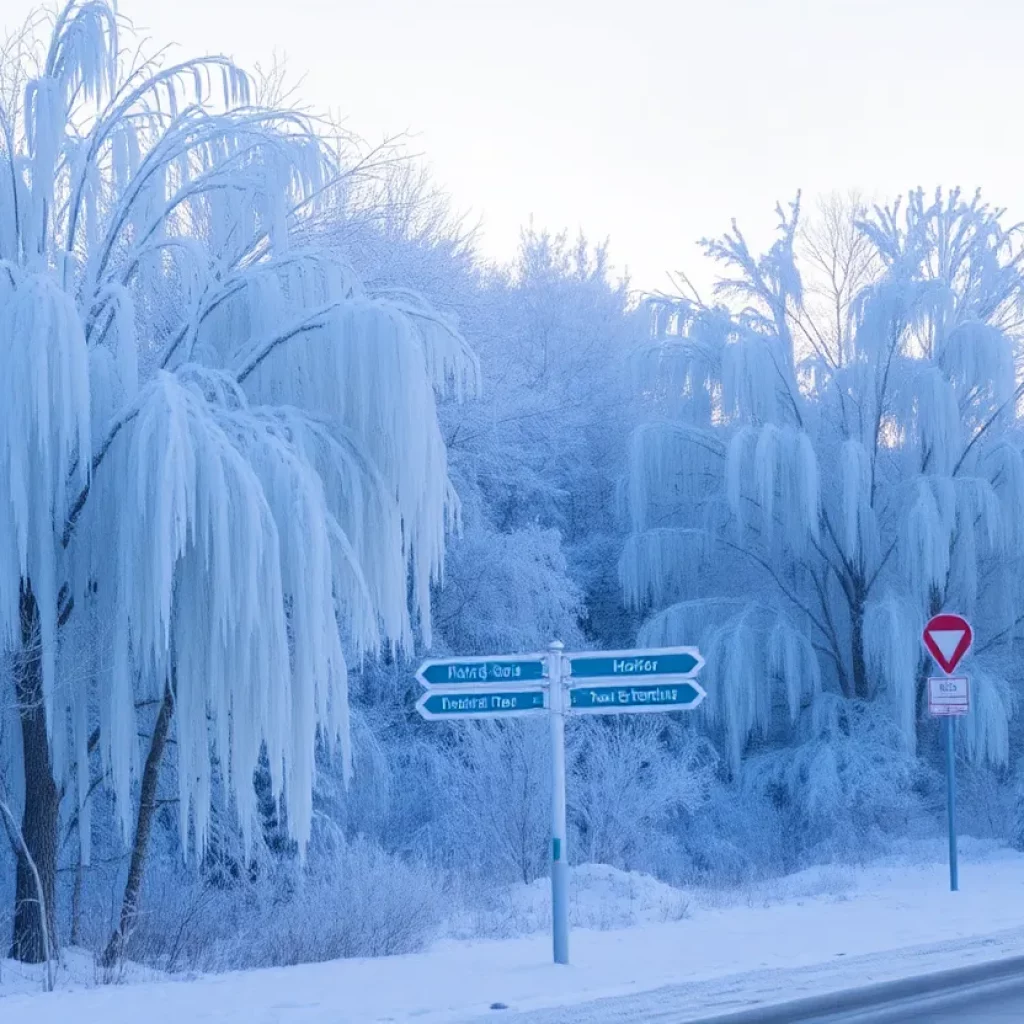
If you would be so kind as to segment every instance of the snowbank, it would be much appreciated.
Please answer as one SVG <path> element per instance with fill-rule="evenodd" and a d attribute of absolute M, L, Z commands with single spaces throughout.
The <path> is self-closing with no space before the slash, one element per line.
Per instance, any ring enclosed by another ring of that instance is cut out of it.
<path fill-rule="evenodd" d="M 592 925 L 573 932 L 571 967 L 553 967 L 546 933 L 500 940 L 445 939 L 426 953 L 376 960 L 355 960 L 205 977 L 189 982 L 155 982 L 27 995 L 23 983 L 9 987 L 10 968 L 5 968 L 0 991 L 17 992 L 0 1001 L 0 1021 L 32 1020 L 36 1024 L 139 1024 L 179 1024 L 354 1024 L 417 1021 L 427 1024 L 473 1020 L 498 1002 L 515 1011 L 564 1006 L 604 997 L 638 993 L 672 984 L 692 985 L 692 1009 L 741 1004 L 746 992 L 778 992 L 780 997 L 950 966 L 967 960 L 1024 952 L 1024 856 L 995 846 L 967 841 L 962 845 L 961 892 L 951 895 L 940 843 L 914 846 L 897 855 L 861 868 L 822 867 L 729 895 L 681 894 L 647 878 L 589 866 L 578 873 L 574 905 L 577 918 Z M 508 897 L 525 923 L 542 919 L 543 886 L 540 882 Z M 688 916 L 659 918 L 666 901 L 686 899 Z M 601 929 L 605 922 L 631 918 L 637 922 L 633 927 Z"/>
<path fill-rule="evenodd" d="M 610 866 L 589 864 L 575 867 L 570 878 L 570 922 L 572 927 L 599 930 L 621 929 L 638 925 L 680 920 L 689 915 L 692 895 L 639 872 L 625 872 Z M 449 926 L 448 937 L 461 939 L 521 937 L 549 930 L 551 920 L 549 878 L 541 878 L 530 884 L 474 894 L 474 910 L 455 917 Z"/>

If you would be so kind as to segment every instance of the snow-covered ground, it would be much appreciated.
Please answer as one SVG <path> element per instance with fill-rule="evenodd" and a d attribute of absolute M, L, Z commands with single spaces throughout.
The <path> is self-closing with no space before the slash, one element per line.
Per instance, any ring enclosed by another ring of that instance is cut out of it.
<path fill-rule="evenodd" d="M 740 1006 L 747 997 L 780 999 L 1024 952 L 1024 856 L 987 844 L 963 842 L 960 893 L 950 894 L 941 843 L 909 848 L 902 854 L 861 868 L 821 867 L 737 893 L 681 892 L 644 877 L 597 866 L 577 871 L 573 914 L 580 925 L 572 935 L 572 966 L 553 967 L 546 932 L 494 940 L 445 939 L 425 953 L 375 960 L 355 960 L 205 977 L 189 981 L 138 980 L 141 971 L 129 975 L 130 984 L 96 987 L 96 972 L 87 956 L 69 956 L 56 993 L 41 994 L 39 973 L 5 962 L 0 977 L 0 1022 L 30 1020 L 37 1024 L 179 1024 L 363 1024 L 416 1021 L 431 1024 L 495 1017 L 494 1003 L 513 1011 L 557 1007 L 679 984 L 692 985 L 691 1011 Z M 514 930 L 525 931 L 547 923 L 543 886 L 519 888 L 489 911 Z M 471 928 L 472 920 L 455 921 L 456 930 Z"/>

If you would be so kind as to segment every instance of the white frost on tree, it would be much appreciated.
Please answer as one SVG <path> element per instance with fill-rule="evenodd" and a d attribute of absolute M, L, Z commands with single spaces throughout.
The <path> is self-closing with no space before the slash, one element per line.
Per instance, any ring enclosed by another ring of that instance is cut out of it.
<path fill-rule="evenodd" d="M 831 249 L 802 241 L 799 202 L 780 212 L 779 240 L 763 255 L 754 255 L 737 227 L 704 249 L 725 271 L 712 305 L 695 294 L 652 302 L 651 336 L 636 354 L 637 382 L 648 420 L 635 432 L 625 493 L 632 524 L 619 571 L 628 604 L 655 615 L 640 632 L 643 642 L 700 643 L 708 660 L 706 717 L 721 731 L 734 771 L 752 739 L 795 731 L 804 740 L 833 717 L 813 712 L 837 698 L 885 706 L 906 751 L 913 752 L 924 716 L 926 664 L 919 640 L 922 622 L 943 609 L 973 615 L 977 637 L 968 672 L 977 678 L 975 712 L 959 737 L 964 755 L 999 765 L 1007 760 L 1012 688 L 1006 657 L 1024 611 L 1022 580 L 1024 499 L 1021 421 L 1022 231 L 1005 225 L 1001 212 L 955 191 L 928 199 L 919 190 L 891 207 L 849 211 Z M 838 268 L 853 266 L 860 276 L 840 280 Z"/>
<path fill-rule="evenodd" d="M 22 647 L 26 601 L 37 608 L 43 702 L 57 781 L 76 773 L 85 815 L 90 735 L 98 722 L 100 751 L 128 831 L 132 780 L 139 768 L 135 706 L 173 686 L 182 835 L 202 848 L 207 835 L 214 755 L 247 831 L 256 815 L 252 773 L 264 745 L 296 839 L 309 838 L 315 742 L 319 730 L 348 747 L 346 663 L 386 641 L 408 647 L 416 629 L 429 641 L 431 584 L 440 578 L 445 536 L 456 512 L 434 402 L 439 390 L 471 391 L 476 387 L 476 362 L 454 329 L 415 295 L 373 296 L 328 249 L 293 245 L 296 229 L 344 179 L 345 168 L 308 117 L 262 104 L 252 81 L 229 61 L 216 57 L 174 65 L 128 58 L 119 17 L 105 0 L 74 0 L 58 13 L 38 66 L 5 92 L 0 110 L 0 334 L 0 647 L 15 652 Z"/>

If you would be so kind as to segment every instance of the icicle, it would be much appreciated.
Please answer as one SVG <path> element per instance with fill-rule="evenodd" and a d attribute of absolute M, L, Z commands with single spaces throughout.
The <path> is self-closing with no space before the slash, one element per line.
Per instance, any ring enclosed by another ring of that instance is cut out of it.
<path fill-rule="evenodd" d="M 1003 331 L 993 325 L 972 321 L 961 323 L 949 334 L 937 355 L 940 365 L 956 382 L 958 390 L 965 395 L 976 389 L 990 395 L 993 404 L 1001 404 L 1008 399 L 1013 389 L 1015 380 L 1013 343 Z"/>
<path fill-rule="evenodd" d="M 932 588 L 944 587 L 949 569 L 949 562 L 954 523 L 951 518 L 941 513 L 929 478 L 922 478 L 917 481 L 916 488 L 917 497 L 905 521 L 901 558 L 915 594 L 919 596 L 922 602 L 926 601 Z"/>
<path fill-rule="evenodd" d="M 916 409 L 907 412 L 916 419 L 916 429 L 923 454 L 927 455 L 927 468 L 930 473 L 947 474 L 952 470 L 954 462 L 962 447 L 961 415 L 953 388 L 938 367 L 931 366 L 920 372 L 914 391 Z"/>
<path fill-rule="evenodd" d="M 6 484 L 0 492 L 0 615 L 0 646 L 15 650 L 20 642 L 20 580 L 31 579 L 40 618 L 44 697 L 48 710 L 52 707 L 56 645 L 57 555 L 53 530 L 53 514 L 60 516 L 68 504 L 67 487 L 84 485 L 91 456 L 87 353 L 80 323 L 70 299 L 46 279 L 5 267 L 0 272 L 7 285 L 0 307 L 0 360 L 8 399 L 0 402 L 0 477 Z"/>
<path fill-rule="evenodd" d="M 682 596 L 685 590 L 692 590 L 700 570 L 707 561 L 707 533 L 702 529 L 662 528 L 628 536 L 620 559 L 619 576 L 627 606 L 635 610 L 651 604 L 659 606 Z"/>
<path fill-rule="evenodd" d="M 781 523 L 783 540 L 793 549 L 801 550 L 808 535 L 817 539 L 819 531 L 819 476 L 816 456 L 810 440 L 804 432 L 768 424 L 757 430 L 753 456 L 754 497 L 761 510 L 761 533 L 764 538 L 774 537 Z M 734 434 L 729 446 L 726 486 L 729 503 L 741 535 L 745 524 L 743 513 L 743 483 L 746 473 L 744 464 L 746 451 L 754 435 L 752 428 L 744 428 Z"/>
<path fill-rule="evenodd" d="M 1024 552 L 1024 519 L 1019 512 L 1024 508 L 1024 454 L 1010 441 L 1002 440 L 987 449 L 985 462 L 992 485 L 1000 503 L 1000 517 L 1003 527 L 1003 542 L 1011 554 L 1018 555 Z"/>
<path fill-rule="evenodd" d="M 775 532 L 774 523 L 774 507 L 776 483 L 776 474 L 783 456 L 781 452 L 782 438 L 778 429 L 773 424 L 767 424 L 759 431 L 754 454 L 754 468 L 757 500 L 761 507 L 762 519 L 762 532 L 765 537 L 770 537 Z"/>
<path fill-rule="evenodd" d="M 858 440 L 851 438 L 844 441 L 841 451 L 842 479 L 842 503 L 845 553 L 851 557 L 858 555 L 862 542 L 860 525 L 863 508 L 870 504 L 870 466 L 867 452 Z"/>
<path fill-rule="evenodd" d="M 723 452 L 721 442 L 707 431 L 682 424 L 656 422 L 642 425 L 635 430 L 631 438 L 628 471 L 628 506 L 633 532 L 642 533 L 658 521 L 666 507 L 677 507 L 680 499 L 688 505 L 695 505 L 707 498 L 707 478 L 721 471 Z"/>
<path fill-rule="evenodd" d="M 746 470 L 744 464 L 747 450 L 755 435 L 751 428 L 744 427 L 735 432 L 729 442 L 726 460 L 726 491 L 728 503 L 737 525 L 737 535 L 743 537 L 746 521 L 743 497 L 743 482 Z"/>
<path fill-rule="evenodd" d="M 795 721 L 800 711 L 801 701 L 805 694 L 813 699 L 821 690 L 820 670 L 815 652 L 806 638 L 792 627 L 787 621 L 779 617 L 770 634 L 768 644 L 768 662 L 770 672 L 782 678 L 791 720 Z"/>
<path fill-rule="evenodd" d="M 923 625 L 906 604 L 891 596 L 867 605 L 864 622 L 865 654 L 869 669 L 875 676 L 879 687 L 887 693 L 892 706 L 899 734 L 908 753 L 916 749 L 916 702 L 917 672 L 920 655 L 920 636 Z"/>
<path fill-rule="evenodd" d="M 790 454 L 793 475 L 795 479 L 792 485 L 792 495 L 790 499 L 795 522 L 801 524 L 815 541 L 819 539 L 820 531 L 820 478 L 816 453 L 809 437 L 804 431 L 795 431 L 790 435 L 795 443 L 795 451 Z M 800 546 L 803 534 L 791 529 L 791 533 L 797 540 L 796 546 Z"/>
<path fill-rule="evenodd" d="M 786 364 L 779 353 L 773 351 L 773 342 L 769 337 L 746 331 L 738 340 L 724 347 L 722 358 L 722 390 L 724 411 L 728 417 L 746 422 L 765 423 L 776 423 L 780 416 L 778 393 L 781 384 L 779 367 Z"/>
<path fill-rule="evenodd" d="M 959 719 L 957 732 L 959 748 L 968 760 L 976 764 L 986 763 L 994 767 L 1004 767 L 1009 761 L 1009 721 L 1015 709 L 1015 701 L 1011 691 L 1001 677 L 984 670 L 975 663 L 970 667 L 971 713 Z"/>

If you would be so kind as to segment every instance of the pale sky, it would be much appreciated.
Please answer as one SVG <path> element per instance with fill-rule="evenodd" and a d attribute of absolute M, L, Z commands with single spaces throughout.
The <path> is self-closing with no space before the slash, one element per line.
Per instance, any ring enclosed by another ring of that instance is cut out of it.
<path fill-rule="evenodd" d="M 344 112 L 349 127 L 372 140 L 407 129 L 458 207 L 483 218 L 483 250 L 497 259 L 512 256 L 521 223 L 585 231 L 592 239 L 610 237 L 613 263 L 629 270 L 637 287 L 662 287 L 665 269 L 694 269 L 701 260 L 693 241 L 703 234 L 722 232 L 734 215 L 756 241 L 768 240 L 775 204 L 802 188 L 808 198 L 837 188 L 888 197 L 918 184 L 980 186 L 992 202 L 1024 214 L 1024 177 L 1020 125 L 1024 4 L 1014 0 L 545 0 L 120 0 L 120 9 L 159 42 L 177 42 L 184 53 L 223 52 L 247 66 L 284 55 L 293 79 L 303 74 L 301 99 L 317 109 Z M 24 0 L 0 0 L 4 25 L 10 29 L 35 5 Z"/>

